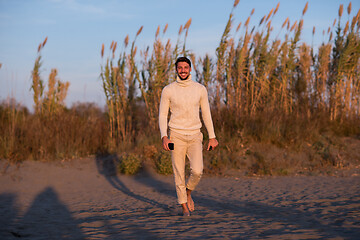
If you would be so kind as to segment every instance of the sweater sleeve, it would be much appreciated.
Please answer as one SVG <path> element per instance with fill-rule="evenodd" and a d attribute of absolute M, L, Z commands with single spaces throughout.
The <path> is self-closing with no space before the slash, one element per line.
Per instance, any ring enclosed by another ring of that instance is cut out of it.
<path fill-rule="evenodd" d="M 162 92 L 161 97 L 159 109 L 159 126 L 161 135 L 161 139 L 165 136 L 167 136 L 167 132 L 168 124 L 167 119 L 168 121 L 168 115 L 170 103 L 170 100 L 168 90 L 167 88 L 164 88 Z"/>
<path fill-rule="evenodd" d="M 212 120 L 209 103 L 207 90 L 206 89 L 204 86 L 202 89 L 200 103 L 201 111 L 203 120 L 206 128 L 208 132 L 209 138 L 211 139 L 216 137 L 215 134 Z"/>

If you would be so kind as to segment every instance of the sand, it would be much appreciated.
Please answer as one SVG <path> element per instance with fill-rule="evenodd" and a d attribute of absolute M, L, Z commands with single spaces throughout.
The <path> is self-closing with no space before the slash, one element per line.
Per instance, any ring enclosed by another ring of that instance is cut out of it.
<path fill-rule="evenodd" d="M 8 166 L 5 161 L 0 161 L 1 172 L 0 179 L 0 239 L 184 239 L 360 239 L 360 176 L 341 177 L 327 176 L 303 176 L 250 178 L 242 177 L 214 177 L 204 176 L 198 187 L 192 194 L 197 208 L 190 218 L 181 216 L 181 208 L 177 205 L 173 180 L 173 176 L 161 176 L 147 170 L 135 176 L 114 175 L 112 160 L 95 158 L 90 158 L 52 163 L 25 161 L 20 167 Z"/>

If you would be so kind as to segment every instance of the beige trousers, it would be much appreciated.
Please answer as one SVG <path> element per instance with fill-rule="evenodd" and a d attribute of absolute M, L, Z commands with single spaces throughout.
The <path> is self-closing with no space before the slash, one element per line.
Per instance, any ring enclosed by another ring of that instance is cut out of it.
<path fill-rule="evenodd" d="M 202 154 L 203 146 L 202 144 L 203 140 L 203 134 L 200 132 L 193 135 L 185 135 L 170 131 L 170 139 L 174 144 L 174 150 L 170 152 L 172 153 L 172 163 L 174 174 L 178 203 L 182 204 L 187 202 L 187 198 L 186 189 L 194 190 L 199 182 L 203 172 L 203 152 Z M 190 163 L 190 176 L 186 184 L 185 175 L 185 159 L 187 155 Z"/>

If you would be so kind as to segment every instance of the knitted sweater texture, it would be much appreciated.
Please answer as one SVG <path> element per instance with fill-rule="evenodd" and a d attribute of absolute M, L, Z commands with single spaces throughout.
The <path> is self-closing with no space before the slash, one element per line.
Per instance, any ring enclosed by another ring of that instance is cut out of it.
<path fill-rule="evenodd" d="M 159 125 L 162 138 L 167 135 L 168 126 L 172 132 L 173 131 L 181 134 L 190 135 L 200 132 L 202 125 L 200 119 L 200 108 L 201 110 L 202 118 L 209 135 L 209 138 L 215 138 L 214 128 L 213 125 L 208 98 L 208 94 L 206 89 L 202 84 L 192 81 L 191 74 L 187 80 L 181 80 L 178 76 L 176 81 L 168 85 L 163 89 L 160 102 L 159 113 Z M 169 108 L 171 114 L 169 124 L 168 121 L 168 116 Z"/>

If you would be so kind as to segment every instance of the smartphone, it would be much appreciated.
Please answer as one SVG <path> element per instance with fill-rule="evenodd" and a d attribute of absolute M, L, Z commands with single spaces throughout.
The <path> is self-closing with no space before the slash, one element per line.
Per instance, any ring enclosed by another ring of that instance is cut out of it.
<path fill-rule="evenodd" d="M 169 143 L 168 146 L 170 150 L 174 150 L 174 143 Z"/>
<path fill-rule="evenodd" d="M 212 146 L 210 146 L 209 149 L 210 152 L 212 150 Z"/>

